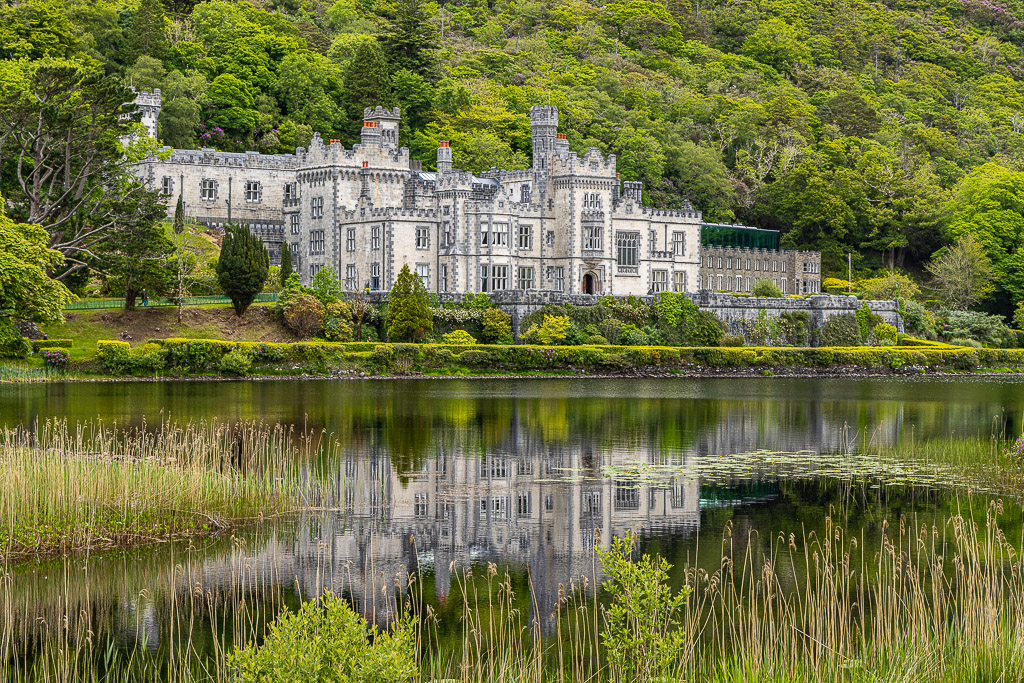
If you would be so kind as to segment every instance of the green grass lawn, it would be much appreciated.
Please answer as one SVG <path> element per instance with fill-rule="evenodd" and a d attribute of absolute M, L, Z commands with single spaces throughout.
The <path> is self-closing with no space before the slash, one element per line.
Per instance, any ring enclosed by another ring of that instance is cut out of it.
<path fill-rule="evenodd" d="M 69 355 L 73 361 L 94 357 L 97 342 L 101 340 L 127 340 L 134 346 L 143 344 L 150 338 L 186 337 L 243 341 L 295 341 L 294 336 L 278 322 L 271 311 L 271 304 L 253 304 L 242 318 L 237 318 L 231 306 L 215 305 L 186 307 L 181 324 L 177 323 L 177 309 L 173 307 L 145 308 L 139 307 L 133 311 L 118 309 L 68 311 L 65 322 L 41 326 L 51 339 L 68 338 L 75 340 Z"/>

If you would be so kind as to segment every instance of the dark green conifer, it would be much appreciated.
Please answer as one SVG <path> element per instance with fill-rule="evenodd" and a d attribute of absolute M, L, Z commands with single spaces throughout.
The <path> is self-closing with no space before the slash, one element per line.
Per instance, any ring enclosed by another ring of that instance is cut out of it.
<path fill-rule="evenodd" d="M 346 71 L 344 79 L 344 87 L 346 106 L 349 118 L 357 131 L 362 126 L 364 108 L 378 105 L 389 106 L 391 102 L 391 74 L 383 52 L 376 41 L 367 41 L 360 45 Z"/>
<path fill-rule="evenodd" d="M 254 236 L 246 226 L 230 225 L 225 227 L 226 231 L 216 269 L 219 283 L 225 294 L 231 299 L 237 316 L 241 317 L 257 295 L 262 291 L 269 273 L 269 256 L 265 247 L 260 239 Z"/>
<path fill-rule="evenodd" d="M 429 295 L 420 277 L 412 273 L 406 263 L 400 272 L 389 296 L 387 328 L 388 340 L 394 342 L 422 341 L 433 329 Z"/>
<path fill-rule="evenodd" d="M 140 55 L 145 55 L 163 60 L 167 53 L 167 29 L 168 21 L 161 0 L 141 0 L 135 13 L 126 37 L 126 63 L 133 64 Z"/>
<path fill-rule="evenodd" d="M 182 196 L 179 193 L 173 221 L 173 229 L 174 233 L 179 235 L 182 234 L 185 228 L 185 215 Z"/>
<path fill-rule="evenodd" d="M 281 262 L 279 273 L 279 277 L 281 286 L 285 287 L 289 275 L 291 275 L 293 271 L 291 252 L 289 243 L 286 241 L 282 243 Z"/>
<path fill-rule="evenodd" d="M 426 77 L 432 76 L 436 63 L 433 53 L 437 46 L 435 41 L 436 31 L 424 7 L 423 0 L 397 0 L 387 17 L 388 25 L 380 40 L 389 63 L 394 71 L 405 69 Z"/>

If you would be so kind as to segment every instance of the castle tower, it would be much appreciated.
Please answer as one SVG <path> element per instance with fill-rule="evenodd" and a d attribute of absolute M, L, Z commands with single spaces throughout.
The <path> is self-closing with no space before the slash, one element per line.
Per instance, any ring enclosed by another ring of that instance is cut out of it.
<path fill-rule="evenodd" d="M 530 114 L 532 136 L 533 168 L 535 174 L 547 174 L 549 170 L 548 166 L 550 157 L 556 148 L 556 144 L 558 124 L 558 107 L 547 105 L 539 105 L 531 107 Z"/>
<path fill-rule="evenodd" d="M 438 173 L 449 173 L 452 169 L 452 153 L 449 141 L 445 140 L 446 141 L 440 141 L 438 150 L 437 151 L 437 158 L 436 165 Z"/>
<path fill-rule="evenodd" d="M 360 141 L 362 145 L 368 146 L 373 145 L 379 146 L 381 142 L 380 128 L 378 126 L 378 122 L 364 119 L 363 126 L 361 130 L 361 137 Z"/>
<path fill-rule="evenodd" d="M 367 122 L 373 122 L 377 131 L 378 139 L 376 144 L 398 149 L 399 141 L 400 109 L 396 106 L 392 111 L 378 105 L 374 108 L 364 108 L 364 129 Z"/>

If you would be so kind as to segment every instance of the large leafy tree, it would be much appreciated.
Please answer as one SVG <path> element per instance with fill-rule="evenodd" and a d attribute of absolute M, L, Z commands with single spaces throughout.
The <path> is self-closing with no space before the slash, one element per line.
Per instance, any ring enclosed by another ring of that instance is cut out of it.
<path fill-rule="evenodd" d="M 219 283 L 225 294 L 231 299 L 237 316 L 242 316 L 255 298 L 263 289 L 269 273 L 269 255 L 261 240 L 252 234 L 246 226 L 232 225 L 225 228 L 225 234 L 216 268 Z"/>
<path fill-rule="evenodd" d="M 411 272 L 407 264 L 402 268 L 390 293 L 388 301 L 387 326 L 388 339 L 393 342 L 412 341 L 422 341 L 433 329 L 429 295 L 420 277 Z"/>
<path fill-rule="evenodd" d="M 292 262 L 291 250 L 288 241 L 282 242 L 281 259 L 281 263 L 279 271 L 279 278 L 281 287 L 285 287 L 287 285 L 288 277 L 294 272 Z"/>
<path fill-rule="evenodd" d="M 0 189 L 8 198 L 8 213 L 16 220 L 45 226 L 49 234 L 49 246 L 64 255 L 67 265 L 60 277 L 66 277 L 87 266 L 99 247 L 118 227 L 139 213 L 139 206 L 150 201 L 152 193 L 133 178 L 131 167 L 135 152 L 126 154 L 118 138 L 133 134 L 133 121 L 139 120 L 134 105 L 124 105 L 135 97 L 119 78 L 106 74 L 101 67 L 73 61 L 47 59 L 36 61 L 0 61 Z"/>
<path fill-rule="evenodd" d="M 43 322 L 63 320 L 63 307 L 75 297 L 62 283 L 51 278 L 48 273 L 62 266 L 63 257 L 60 253 L 47 247 L 48 233 L 40 226 L 28 224 L 16 224 L 4 214 L 4 200 L 0 195 L 0 309 L 12 310 L 16 318 Z"/>
<path fill-rule="evenodd" d="M 984 300 L 993 290 L 993 271 L 991 262 L 985 253 L 980 242 L 972 234 L 964 233 L 954 244 L 940 252 L 928 267 L 929 273 L 933 276 L 935 290 L 946 304 L 955 310 L 965 310 Z"/>
<path fill-rule="evenodd" d="M 148 295 L 154 296 L 166 294 L 173 290 L 175 281 L 174 265 L 171 259 L 174 253 L 174 246 L 160 221 L 165 217 L 166 209 L 157 197 L 152 197 L 148 202 L 135 206 L 137 213 L 129 215 L 114 225 L 109 236 L 96 250 L 98 269 L 106 275 L 109 288 L 119 293 L 123 291 L 126 309 L 133 310 L 137 297 L 145 290 Z M 116 195 L 111 201 L 118 202 Z"/>

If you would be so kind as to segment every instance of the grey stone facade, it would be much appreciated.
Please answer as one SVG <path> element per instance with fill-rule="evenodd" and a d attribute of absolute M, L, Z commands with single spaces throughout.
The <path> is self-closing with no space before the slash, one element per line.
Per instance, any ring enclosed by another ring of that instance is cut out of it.
<path fill-rule="evenodd" d="M 299 148 L 294 155 L 231 154 L 208 150 L 164 150 L 164 155 L 143 160 L 136 169 L 142 178 L 166 195 L 169 214 L 181 195 L 188 214 L 204 224 L 216 226 L 232 221 L 247 224 L 269 244 L 274 262 L 279 258 L 280 241 L 289 241 L 294 264 L 305 284 L 324 266 L 333 265 L 347 289 L 389 290 L 403 265 L 418 273 L 433 292 L 555 291 L 570 294 L 640 295 L 664 290 L 695 291 L 699 284 L 701 214 L 687 204 L 683 210 L 655 210 L 641 205 L 642 183 L 619 182 L 615 159 L 592 148 L 581 157 L 570 150 L 566 136 L 558 133 L 558 109 L 548 106 L 532 108 L 533 168 L 520 170 L 493 169 L 478 176 L 452 168 L 451 148 L 443 141 L 437 152 L 437 172 L 423 172 L 399 143 L 400 110 L 378 107 L 365 110 L 360 143 L 349 149 L 315 135 L 309 149 Z"/>
<path fill-rule="evenodd" d="M 802 295 L 821 293 L 821 252 L 797 250 L 776 250 L 702 245 L 700 277 L 702 290 L 720 292 L 749 293 L 759 280 L 769 279 L 787 295 L 797 294 Z"/>

